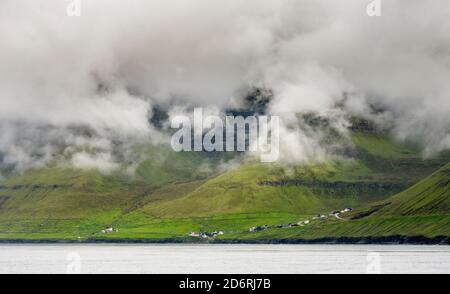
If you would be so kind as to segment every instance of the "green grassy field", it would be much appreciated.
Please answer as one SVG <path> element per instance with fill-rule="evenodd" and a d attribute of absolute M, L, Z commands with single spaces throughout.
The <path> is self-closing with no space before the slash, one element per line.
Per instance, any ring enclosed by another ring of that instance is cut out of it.
<path fill-rule="evenodd" d="M 247 162 L 224 169 L 226 162 L 240 158 L 235 154 L 216 154 L 197 152 L 177 153 L 164 146 L 140 147 L 147 158 L 138 167 L 133 177 L 120 172 L 106 175 L 94 170 L 85 171 L 54 165 L 44 169 L 29 171 L 22 175 L 0 181 L 0 240 L 9 240 L 132 241 L 201 241 L 187 236 L 191 231 L 204 232 L 223 231 L 224 235 L 214 239 L 225 241 L 248 240 L 309 240 L 332 237 L 390 236 L 394 235 L 449 236 L 449 165 L 427 178 L 431 173 L 450 161 L 449 153 L 424 160 L 416 146 L 399 143 L 380 133 L 363 131 L 352 133 L 352 143 L 356 151 L 352 157 L 336 157 L 325 162 L 306 165 L 286 164 L 263 164 L 256 162 Z M 327 215 L 333 210 L 339 210 L 349 206 L 356 210 L 341 219 L 330 217 L 325 221 L 313 219 L 318 213 Z M 273 227 L 297 222 L 310 219 L 310 224 L 302 227 L 278 228 Z M 248 228 L 266 225 L 269 229 L 251 234 Z M 108 234 L 100 232 L 108 226 L 119 231 Z"/>

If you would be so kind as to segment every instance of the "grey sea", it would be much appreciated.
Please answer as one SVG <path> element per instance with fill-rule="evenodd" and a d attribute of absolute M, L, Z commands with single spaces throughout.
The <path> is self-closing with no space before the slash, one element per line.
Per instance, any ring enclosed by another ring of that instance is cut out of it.
<path fill-rule="evenodd" d="M 242 273 L 255 274 L 281 273 L 320 274 L 334 273 L 341 274 L 353 273 L 364 274 L 384 274 L 419 273 L 423 274 L 450 273 L 450 246 L 371 245 L 186 245 L 124 245 L 120 244 L 52 245 L 0 245 L 0 274 L 27 273 L 73 274 L 110 273 L 140 274 L 149 273 L 204 274 L 208 273 L 227 274 L 238 274 Z"/>

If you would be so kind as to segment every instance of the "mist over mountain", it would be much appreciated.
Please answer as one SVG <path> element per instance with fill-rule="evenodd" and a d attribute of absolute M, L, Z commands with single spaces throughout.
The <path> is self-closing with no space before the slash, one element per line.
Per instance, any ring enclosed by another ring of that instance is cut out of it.
<path fill-rule="evenodd" d="M 382 16 L 369 18 L 365 10 L 370 1 L 356 0 L 327 1 L 323 0 L 232 0 L 224 2 L 201 0 L 137 0 L 129 2 L 114 0 L 81 1 L 81 17 L 66 16 L 67 2 L 58 0 L 37 1 L 17 0 L 3 0 L 0 4 L 0 162 L 1 168 L 20 171 L 42 166 L 56 160 L 82 168 L 96 167 L 103 171 L 114 170 L 124 163 L 131 166 L 140 160 L 132 146 L 168 142 L 167 133 L 152 121 L 156 109 L 164 109 L 168 119 L 199 106 L 212 113 L 224 113 L 231 109 L 256 112 L 282 116 L 281 145 L 282 158 L 302 162 L 326 156 L 329 151 L 323 144 L 324 134 L 305 127 L 297 113 L 314 113 L 326 119 L 332 127 L 345 135 L 351 117 L 357 116 L 372 120 L 380 127 L 389 128 L 399 140 L 416 140 L 424 145 L 423 155 L 427 156 L 450 147 L 450 7 L 445 0 L 426 1 L 412 0 L 382 1 Z M 256 97 L 250 105 L 247 98 L 253 89 L 266 89 L 270 94 Z"/>

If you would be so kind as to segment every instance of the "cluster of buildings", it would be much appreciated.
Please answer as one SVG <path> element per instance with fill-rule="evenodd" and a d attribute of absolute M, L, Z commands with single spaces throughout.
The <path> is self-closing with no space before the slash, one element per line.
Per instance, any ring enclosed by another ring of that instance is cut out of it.
<path fill-rule="evenodd" d="M 354 209 L 350 208 L 346 208 L 342 210 L 336 210 L 331 212 L 330 215 L 331 216 L 333 216 L 338 219 L 343 219 L 340 217 L 340 213 L 341 214 L 352 211 Z"/>
<path fill-rule="evenodd" d="M 346 208 L 342 210 L 335 210 L 331 212 L 330 212 L 329 216 L 332 216 L 339 217 L 339 215 L 345 213 L 353 211 L 353 209 L 351 208 Z M 328 217 L 327 215 L 319 214 L 312 219 L 317 220 L 324 220 L 328 219 Z"/>
<path fill-rule="evenodd" d="M 116 233 L 120 231 L 116 228 L 117 229 L 115 229 L 111 227 L 107 228 L 101 231 L 101 233 L 107 234 L 110 233 Z"/>
<path fill-rule="evenodd" d="M 204 239 L 210 238 L 214 238 L 218 236 L 222 235 L 225 233 L 222 231 L 216 231 L 209 233 L 210 232 L 205 232 L 201 233 L 197 232 L 190 232 L 189 235 L 191 237 L 203 238 Z"/>
<path fill-rule="evenodd" d="M 353 210 L 352 208 L 346 208 L 342 210 L 336 210 L 331 212 L 330 215 L 342 214 L 343 213 L 349 212 Z"/>
<path fill-rule="evenodd" d="M 272 226 L 265 225 L 261 226 L 256 226 L 249 228 L 249 232 L 252 233 L 263 231 L 273 228 L 279 229 L 284 228 L 301 227 L 309 225 L 312 222 L 309 220 L 304 220 L 296 223 L 292 223 Z M 191 237 L 207 239 L 210 238 L 214 238 L 218 236 L 225 234 L 223 231 L 215 231 L 213 232 L 190 232 L 189 235 Z M 339 219 L 339 215 L 345 213 L 349 212 L 353 210 L 352 208 L 344 208 L 346 209 L 332 211 L 328 216 L 334 216 Z M 312 219 L 314 220 L 324 220 L 329 219 L 327 215 L 319 214 Z M 106 231 L 106 233 L 111 232 L 115 232 L 113 228 L 109 228 L 110 231 Z"/>
<path fill-rule="evenodd" d="M 305 221 L 300 221 L 296 223 L 291 223 L 283 225 L 269 226 L 266 225 L 262 226 L 251 227 L 248 231 L 252 233 L 266 230 L 272 228 L 280 229 L 283 228 L 301 227 L 311 224 L 310 220 L 303 220 Z M 352 211 L 354 209 L 350 208 L 344 208 L 346 209 L 333 211 L 328 215 L 337 217 L 338 219 L 340 214 Z M 324 220 L 328 219 L 328 216 L 322 214 L 318 214 L 317 216 L 312 219 L 315 220 Z"/>
<path fill-rule="evenodd" d="M 255 232 L 262 231 L 273 228 L 279 229 L 284 228 L 289 228 L 293 227 L 304 226 L 310 224 L 310 221 L 308 220 L 303 220 L 305 221 L 300 221 L 296 223 L 291 223 L 283 225 L 268 226 L 268 225 L 252 227 L 249 230 L 249 232 L 253 233 Z"/>
<path fill-rule="evenodd" d="M 253 232 L 251 233 L 255 232 L 267 230 L 270 227 L 266 225 L 262 226 L 259 226 L 250 228 L 249 231 L 249 232 Z"/>

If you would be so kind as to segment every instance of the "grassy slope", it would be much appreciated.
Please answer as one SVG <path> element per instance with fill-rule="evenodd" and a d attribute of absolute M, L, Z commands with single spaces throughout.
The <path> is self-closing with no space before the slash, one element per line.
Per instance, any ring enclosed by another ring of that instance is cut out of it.
<path fill-rule="evenodd" d="M 433 215 L 446 214 L 450 213 L 450 164 L 447 165 L 407 190 L 399 194 L 385 200 L 378 204 L 384 207 L 372 214 L 375 216 L 390 216 L 429 215 Z"/>
<path fill-rule="evenodd" d="M 268 240 L 273 239 L 317 239 L 329 237 L 386 237 L 399 235 L 404 236 L 424 236 L 429 237 L 450 236 L 450 163 L 407 190 L 389 198 L 372 204 L 357 210 L 346 216 L 344 220 L 317 221 L 308 227 L 279 230 L 269 230 L 261 233 L 251 234 L 243 232 L 226 236 L 225 238 L 252 239 Z"/>
<path fill-rule="evenodd" d="M 299 173 L 309 174 L 301 179 L 320 180 L 333 183 L 333 177 L 339 176 L 343 179 L 347 175 L 350 182 L 356 178 L 352 174 L 358 167 L 361 173 L 371 173 L 355 163 L 327 164 L 318 165 L 306 168 L 286 168 L 277 166 L 255 163 L 242 166 L 236 170 L 229 171 L 208 181 L 184 197 L 172 201 L 168 201 L 146 206 L 142 209 L 155 217 L 174 218 L 199 217 L 207 217 L 227 214 L 248 213 L 282 212 L 296 214 L 313 214 L 346 205 L 358 205 L 361 200 L 358 196 L 359 192 L 351 189 L 321 188 L 313 189 L 305 185 L 270 186 L 261 184 L 261 182 L 268 181 L 276 182 L 296 178 Z"/>
<path fill-rule="evenodd" d="M 332 220 L 313 223 L 306 227 L 301 227 L 282 229 L 272 229 L 257 233 L 249 233 L 244 231 L 237 233 L 224 235 L 221 239 L 228 240 L 289 240 L 293 241 L 298 240 L 314 240 L 328 238 L 344 238 L 385 237 L 402 236 L 409 237 L 422 236 L 430 238 L 441 236 L 450 236 L 450 215 L 415 216 L 370 218 L 350 221 L 344 221 Z"/>
<path fill-rule="evenodd" d="M 234 156 L 234 154 L 218 153 L 190 152 L 175 152 L 168 146 L 164 145 L 147 147 L 143 152 L 147 159 L 140 164 L 136 171 L 137 179 L 153 187 L 159 187 L 169 183 L 190 181 L 204 179 L 217 173 L 217 169 L 221 164 Z"/>
<path fill-rule="evenodd" d="M 370 132 L 358 132 L 354 133 L 352 137 L 353 143 L 373 156 L 390 159 L 414 159 L 418 157 L 420 151 L 417 148 L 417 147 L 406 144 L 397 144 L 392 140 L 382 135 L 376 133 Z"/>
<path fill-rule="evenodd" d="M 13 178 L 3 183 L 0 192 L 0 236 L 4 235 L 31 238 L 36 234 L 43 236 L 56 234 L 57 238 L 77 238 L 79 234 L 83 234 L 104 227 L 120 214 L 124 209 L 132 204 L 136 191 L 130 188 L 126 180 L 116 176 L 105 176 L 95 171 L 82 171 L 55 167 L 42 170 L 28 172 L 21 176 Z"/>
<path fill-rule="evenodd" d="M 343 223 L 334 221 L 316 223 L 309 227 L 302 228 L 299 235 L 298 229 L 275 230 L 254 234 L 248 234 L 248 228 L 254 226 L 284 224 L 310 218 L 317 213 L 327 213 L 332 210 L 349 206 L 356 207 L 365 207 L 368 203 L 382 199 L 399 191 L 394 188 L 390 190 L 379 188 L 313 188 L 303 185 L 276 187 L 257 185 L 262 181 L 279 181 L 297 179 L 328 183 L 342 182 L 347 183 L 388 183 L 409 185 L 421 178 L 430 170 L 435 169 L 439 163 L 446 162 L 447 157 L 430 160 L 423 160 L 417 150 L 412 147 L 394 143 L 385 136 L 367 133 L 360 133 L 354 135 L 354 142 L 362 156 L 360 161 L 339 161 L 307 167 L 295 166 L 279 166 L 255 164 L 248 164 L 212 179 L 174 199 L 147 204 L 118 221 L 117 225 L 126 229 L 123 233 L 107 238 L 130 238 L 135 237 L 152 239 L 161 234 L 166 238 L 174 237 L 181 238 L 191 231 L 203 231 L 226 230 L 225 239 L 263 238 L 320 238 L 330 236 L 364 236 L 372 234 L 381 236 L 390 232 L 409 235 L 420 234 L 431 236 L 435 234 L 448 234 L 445 225 L 449 222 L 446 214 L 423 217 L 398 218 L 394 217 L 384 220 L 362 220 Z M 418 222 L 423 225 L 417 227 Z"/>
<path fill-rule="evenodd" d="M 423 179 L 426 176 L 432 173 L 450 161 L 450 152 L 442 153 L 430 158 L 424 159 L 418 146 L 410 143 L 399 143 L 387 136 L 374 132 L 364 132 L 357 132 L 352 134 L 352 140 L 357 150 L 356 157 L 362 161 L 372 170 L 380 175 L 379 181 L 400 181 L 407 182 L 412 185 Z"/>
<path fill-rule="evenodd" d="M 354 133 L 353 140 L 359 152 L 355 161 L 337 161 L 308 167 L 249 164 L 214 177 L 224 157 L 200 153 L 174 153 L 158 147 L 152 147 L 147 150 L 149 158 L 137 168 L 137 181 L 131 182 L 116 175 L 104 176 L 95 171 L 86 172 L 54 168 L 32 172 L 6 181 L 0 191 L 0 238 L 43 239 L 109 238 L 116 239 L 147 239 L 152 240 L 185 238 L 188 231 L 226 230 L 225 238 L 275 238 L 285 238 L 291 236 L 312 238 L 329 235 L 365 234 L 359 226 L 366 226 L 369 221 L 373 223 L 371 231 L 375 234 L 391 231 L 390 226 L 398 227 L 401 232 L 417 232 L 413 215 L 409 227 L 405 225 L 405 218 L 395 222 L 394 216 L 384 227 L 374 220 L 347 221 L 345 228 L 341 222 L 318 223 L 302 230 L 288 229 L 250 235 L 245 233 L 250 226 L 283 224 L 309 218 L 314 214 L 350 206 L 359 207 L 381 199 L 400 191 L 396 188 L 315 186 L 304 185 L 268 186 L 257 184 L 262 181 L 279 181 L 300 180 L 308 182 L 333 183 L 385 183 L 411 185 L 448 158 L 441 158 L 423 161 L 415 148 L 391 142 L 387 137 L 371 133 Z M 419 221 L 429 223 L 430 233 L 434 230 L 434 224 L 445 222 L 445 217 L 433 215 Z M 119 233 L 109 235 L 99 234 L 100 229 L 110 225 L 120 228 Z"/>
<path fill-rule="evenodd" d="M 84 239 L 112 224 L 124 215 L 146 204 L 155 202 L 159 199 L 169 200 L 177 197 L 177 191 L 190 191 L 185 187 L 195 187 L 201 184 L 201 180 L 214 173 L 214 169 L 222 162 L 223 158 L 218 156 L 203 156 L 199 153 L 176 153 L 162 147 L 150 147 L 145 151 L 149 158 L 138 167 L 134 181 L 120 174 L 104 175 L 95 170 L 85 171 L 54 166 L 43 169 L 29 171 L 22 175 L 5 180 L 0 183 L 0 238 L 35 239 Z"/>

